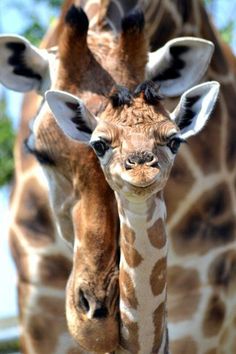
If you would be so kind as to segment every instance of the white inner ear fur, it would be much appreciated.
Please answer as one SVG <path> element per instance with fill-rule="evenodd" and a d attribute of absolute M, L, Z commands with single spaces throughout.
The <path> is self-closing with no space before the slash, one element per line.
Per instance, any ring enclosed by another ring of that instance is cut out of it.
<path fill-rule="evenodd" d="M 172 67 L 173 57 L 170 52 L 170 47 L 180 47 L 184 46 L 189 48 L 189 50 L 179 55 L 178 58 L 185 62 L 185 66 L 181 69 L 176 68 L 181 77 L 165 80 L 153 80 L 160 85 L 160 91 L 164 96 L 171 97 L 178 96 L 197 83 L 203 76 L 208 68 L 214 49 L 214 44 L 209 41 L 192 37 L 181 37 L 167 42 L 165 46 L 156 51 L 149 54 L 149 59 L 146 68 L 146 76 L 148 80 L 155 79 L 155 77 L 163 72 L 170 67 Z"/>
<path fill-rule="evenodd" d="M 83 142 L 89 142 L 92 133 L 87 132 L 82 129 L 85 124 L 92 132 L 94 130 L 97 124 L 97 118 L 87 109 L 82 100 L 71 94 L 61 91 L 53 91 L 51 90 L 46 92 L 45 97 L 48 104 L 50 108 L 57 123 L 61 129 L 69 138 Z M 80 116 L 77 122 L 73 121 L 73 117 L 74 119 L 78 114 L 78 110 L 71 107 L 68 107 L 67 103 L 70 103 L 76 107 L 78 107 Z M 79 123 L 83 123 L 80 127 Z"/>
<path fill-rule="evenodd" d="M 5 86 L 10 89 L 20 92 L 27 92 L 31 90 L 36 90 L 40 92 L 40 93 L 45 92 L 45 87 L 49 88 L 48 87 L 49 83 L 49 72 L 48 55 L 47 51 L 42 49 L 38 49 L 32 45 L 31 45 L 29 41 L 24 38 L 20 36 L 14 35 L 1 35 L 0 38 L 0 82 Z M 14 53 L 13 49 L 7 48 L 7 43 L 23 43 L 26 47 L 23 53 L 24 63 L 27 68 L 31 69 L 34 73 L 39 74 L 42 78 L 42 80 L 38 80 L 37 78 L 29 77 L 21 75 L 18 75 L 13 72 L 14 68 L 14 65 L 9 64 L 9 59 Z"/>
<path fill-rule="evenodd" d="M 209 118 L 212 112 L 218 96 L 220 86 L 218 82 L 214 81 L 198 85 L 189 90 L 181 96 L 180 102 L 174 111 L 171 115 L 171 119 L 175 120 L 179 125 L 186 111 L 186 109 L 190 109 L 193 113 L 193 117 L 187 125 L 181 129 L 181 138 L 186 139 L 193 135 L 197 134 L 204 126 Z M 195 97 L 199 95 L 199 99 L 190 107 L 185 105 L 189 97 L 190 100 L 192 96 Z"/>

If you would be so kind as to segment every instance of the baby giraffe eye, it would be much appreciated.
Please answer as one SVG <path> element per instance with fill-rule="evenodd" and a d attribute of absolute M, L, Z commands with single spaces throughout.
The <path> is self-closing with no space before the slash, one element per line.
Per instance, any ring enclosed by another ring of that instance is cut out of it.
<path fill-rule="evenodd" d="M 182 143 L 186 141 L 184 140 L 179 137 L 174 137 L 172 138 L 171 138 L 169 142 L 167 144 L 168 148 L 169 147 L 173 154 L 176 154 L 181 144 Z"/>
<path fill-rule="evenodd" d="M 93 141 L 92 140 L 91 145 L 98 157 L 103 157 L 105 154 L 108 149 L 109 151 L 109 146 L 105 141 L 101 140 L 96 140 L 98 141 Z"/>

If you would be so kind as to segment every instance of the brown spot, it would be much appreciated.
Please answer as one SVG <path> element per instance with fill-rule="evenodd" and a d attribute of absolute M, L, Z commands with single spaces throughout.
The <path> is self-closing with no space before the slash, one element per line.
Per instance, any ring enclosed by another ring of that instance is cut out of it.
<path fill-rule="evenodd" d="M 39 298 L 38 303 L 39 308 L 41 309 L 43 313 L 45 313 L 51 316 L 55 316 L 55 318 L 64 318 L 65 316 L 65 299 L 62 299 L 54 297 L 49 297 L 43 296 Z"/>
<path fill-rule="evenodd" d="M 236 224 L 235 218 L 232 212 L 228 213 L 229 209 L 232 208 L 230 195 L 227 186 L 222 184 L 208 192 L 205 192 L 191 207 L 191 212 L 187 213 L 173 230 L 171 236 L 174 249 L 180 255 L 188 254 L 191 253 L 204 254 L 214 247 L 215 248 L 225 245 L 235 239 L 235 234 L 234 232 Z"/>
<path fill-rule="evenodd" d="M 121 333 L 120 345 L 129 352 L 132 353 L 138 353 L 140 349 L 138 337 L 138 324 L 129 320 L 129 319 L 122 311 L 121 313 L 121 317 L 122 327 L 126 328 L 128 331 L 128 339 L 127 339 L 122 336 L 122 330 Z"/>
<path fill-rule="evenodd" d="M 190 319 L 197 310 L 200 299 L 200 291 L 199 287 L 200 283 L 198 272 L 194 269 L 189 269 L 183 268 L 179 266 L 173 266 L 168 268 L 168 276 L 167 280 L 168 286 L 168 315 L 171 322 L 178 322 L 178 321 Z"/>
<path fill-rule="evenodd" d="M 198 166 L 202 171 L 204 175 L 217 172 L 221 169 L 220 162 L 220 149 L 221 145 L 219 142 L 221 139 L 222 123 L 222 114 L 221 106 L 218 100 L 211 118 L 207 123 L 206 127 L 202 130 L 200 134 L 194 136 L 189 139 L 189 144 L 191 152 L 196 161 Z M 217 141 L 219 143 L 213 143 Z M 207 149 L 207 154 L 205 153 Z"/>
<path fill-rule="evenodd" d="M 148 229 L 148 236 L 150 241 L 152 245 L 153 246 L 159 249 L 165 246 L 166 242 L 166 233 L 164 224 L 163 220 L 159 218 L 153 225 L 153 226 Z"/>
<path fill-rule="evenodd" d="M 191 268 L 185 268 L 178 266 L 172 266 L 168 267 L 168 293 L 175 295 L 180 295 L 184 293 L 187 293 L 195 291 L 199 289 L 200 283 L 200 281 L 198 273 L 195 269 Z"/>
<path fill-rule="evenodd" d="M 167 262 L 166 258 L 161 258 L 163 259 L 158 260 L 153 268 L 150 278 L 150 282 L 152 291 L 154 295 L 155 296 L 156 296 L 162 293 L 166 284 L 167 279 Z"/>
<path fill-rule="evenodd" d="M 168 318 L 169 318 L 171 322 L 176 322 L 191 319 L 194 313 L 197 311 L 200 300 L 201 297 L 199 292 L 195 294 L 186 294 L 180 295 L 176 297 L 174 295 L 170 296 L 168 292 L 168 300 L 167 298 L 168 306 Z"/>
<path fill-rule="evenodd" d="M 32 295 L 30 285 L 25 283 L 20 283 L 19 288 L 20 310 L 20 320 L 23 327 L 23 337 L 21 340 L 22 350 L 26 353 L 31 353 L 32 349 L 36 354 L 45 353 L 50 353 L 54 352 L 55 348 L 58 344 L 58 339 L 62 333 L 68 333 L 65 315 L 65 300 L 53 297 L 47 298 L 46 297 L 40 298 L 41 297 L 35 298 L 35 294 L 40 294 L 37 291 Z M 36 300 L 36 303 L 34 307 L 28 307 L 31 300 L 31 295 L 34 299 L 34 304 Z M 28 350 L 32 347 L 31 351 Z"/>
<path fill-rule="evenodd" d="M 197 354 L 197 345 L 196 343 L 191 337 L 187 336 L 183 338 L 178 340 L 170 341 L 170 352 L 176 354 L 189 354 L 189 353 L 193 354 Z"/>
<path fill-rule="evenodd" d="M 152 35 L 151 43 L 151 47 L 156 49 L 165 44 L 173 35 L 173 28 L 176 28 L 176 23 L 175 21 L 169 13 L 165 8 L 160 19 L 160 21 L 156 27 L 156 29 Z M 154 23 L 152 22 L 156 20 L 155 16 L 153 20 L 153 21 L 148 23 Z M 156 16 L 156 10 L 153 15 Z"/>
<path fill-rule="evenodd" d="M 15 221 L 22 231 L 22 234 L 30 244 L 34 247 L 44 247 L 50 244 L 54 241 L 54 228 L 52 220 L 52 216 L 48 200 L 48 196 L 47 194 L 38 183 L 36 178 L 30 178 L 24 186 L 19 197 L 20 212 L 17 216 Z"/>
<path fill-rule="evenodd" d="M 157 353 L 158 352 L 162 342 L 165 328 L 166 311 L 164 302 L 158 306 L 158 307 L 154 312 L 153 314 L 154 330 L 155 335 L 154 340 L 152 351 L 153 353 Z"/>
<path fill-rule="evenodd" d="M 176 211 L 179 205 L 184 200 L 186 196 L 190 191 L 194 182 L 194 177 L 193 177 L 186 161 L 182 158 L 181 153 L 183 146 L 180 151 L 180 154 L 177 154 L 175 162 L 171 171 L 170 177 L 167 183 L 165 190 L 165 199 L 167 207 L 168 213 L 168 218 L 171 218 Z"/>
<path fill-rule="evenodd" d="M 209 300 L 209 302 L 207 308 L 205 312 L 205 317 L 203 321 L 203 332 L 206 337 L 209 337 L 214 336 L 218 334 L 222 326 L 225 316 L 225 306 L 222 300 L 216 295 L 212 295 L 212 296 Z"/>
<path fill-rule="evenodd" d="M 134 268 L 136 267 L 142 262 L 143 258 L 139 253 L 133 246 L 128 243 L 124 242 L 125 241 L 121 239 L 121 249 L 125 259 L 130 268 Z"/>
<path fill-rule="evenodd" d="M 219 255 L 214 259 L 210 265 L 208 273 L 209 283 L 216 287 L 220 287 L 226 291 L 226 290 L 230 290 L 235 291 L 236 283 L 236 252 L 232 250 L 229 250 Z"/>
<path fill-rule="evenodd" d="M 203 353 L 206 354 L 217 354 L 218 350 L 217 348 L 214 348 L 210 349 Z"/>
<path fill-rule="evenodd" d="M 28 335 L 28 340 L 30 340 L 31 344 L 35 349 L 37 354 L 42 352 L 47 353 L 53 352 L 55 350 L 60 334 L 61 325 L 58 320 L 59 319 L 54 318 L 50 318 L 50 317 L 44 314 L 40 314 L 40 317 L 39 314 L 30 316 L 29 317 L 26 330 Z M 49 333 L 49 329 L 50 331 L 50 336 Z M 56 321 L 56 326 L 55 324 Z M 64 324 L 65 326 L 65 321 Z"/>
<path fill-rule="evenodd" d="M 135 309 L 137 309 L 138 303 L 138 301 L 136 297 L 135 292 L 134 286 L 131 278 L 129 274 L 122 268 L 120 270 L 120 296 L 121 298 L 128 307 Z"/>
<path fill-rule="evenodd" d="M 122 229 L 121 232 L 123 236 L 124 234 L 124 238 L 126 242 L 132 245 L 134 244 L 135 238 L 135 232 L 131 229 L 125 224 L 122 225 Z"/>
<path fill-rule="evenodd" d="M 68 354 L 83 354 L 84 352 L 84 350 L 76 348 L 72 348 L 70 349 L 65 353 Z"/>
<path fill-rule="evenodd" d="M 236 141 L 235 137 L 236 127 L 236 120 L 231 118 L 235 115 L 235 101 L 236 93 L 235 89 L 234 84 L 224 84 L 223 86 L 224 100 L 226 101 L 227 113 L 227 133 L 226 152 L 225 150 L 226 156 L 226 161 L 229 168 L 231 170 L 235 168 L 236 152 Z"/>
<path fill-rule="evenodd" d="M 39 268 L 39 272 L 41 280 L 44 285 L 48 285 L 52 286 L 52 285 L 57 288 L 65 288 L 66 283 L 70 274 L 72 265 L 70 260 L 59 254 L 57 255 L 43 256 L 41 260 L 40 261 Z"/>

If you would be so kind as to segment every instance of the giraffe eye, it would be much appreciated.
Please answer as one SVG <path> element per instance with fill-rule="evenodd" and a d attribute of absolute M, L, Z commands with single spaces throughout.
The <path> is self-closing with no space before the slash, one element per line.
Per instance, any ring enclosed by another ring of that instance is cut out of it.
<path fill-rule="evenodd" d="M 108 149 L 109 151 L 109 146 L 105 141 L 101 140 L 96 140 L 98 141 L 91 142 L 91 145 L 98 157 L 103 157 L 105 154 Z"/>
<path fill-rule="evenodd" d="M 176 154 L 181 144 L 182 143 L 186 141 L 184 140 L 179 137 L 175 137 L 173 138 L 168 142 L 167 146 L 169 147 L 173 154 Z"/>

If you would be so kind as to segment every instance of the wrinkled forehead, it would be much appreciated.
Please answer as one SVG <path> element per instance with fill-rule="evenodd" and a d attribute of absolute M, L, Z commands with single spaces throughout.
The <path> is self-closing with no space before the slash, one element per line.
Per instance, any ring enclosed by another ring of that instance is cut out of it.
<path fill-rule="evenodd" d="M 162 105 L 152 106 L 136 100 L 135 105 L 128 106 L 128 105 L 115 109 L 110 105 L 102 114 L 98 125 L 95 131 L 95 135 L 102 137 L 109 136 L 111 140 L 113 140 L 121 137 L 133 141 L 146 138 L 151 139 L 160 140 L 160 142 L 164 141 L 174 134 L 178 132 L 178 128 L 174 121 L 172 121 L 167 111 L 163 107 Z"/>

